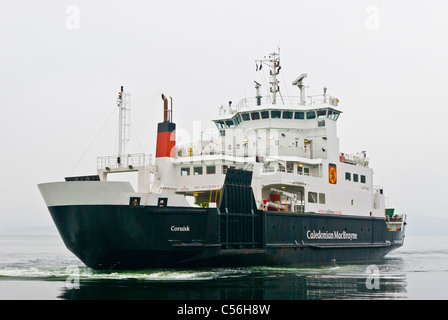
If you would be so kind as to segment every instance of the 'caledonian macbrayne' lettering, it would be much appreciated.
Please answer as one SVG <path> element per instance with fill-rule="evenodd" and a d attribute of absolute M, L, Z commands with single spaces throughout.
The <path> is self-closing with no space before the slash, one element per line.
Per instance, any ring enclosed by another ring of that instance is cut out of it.
<path fill-rule="evenodd" d="M 347 233 L 346 231 L 340 232 L 336 231 L 332 232 L 327 232 L 329 231 L 321 232 L 319 229 L 317 232 L 314 230 L 307 230 L 307 239 L 317 240 L 326 239 L 347 240 L 356 240 L 358 235 L 356 234 L 358 233 Z"/>

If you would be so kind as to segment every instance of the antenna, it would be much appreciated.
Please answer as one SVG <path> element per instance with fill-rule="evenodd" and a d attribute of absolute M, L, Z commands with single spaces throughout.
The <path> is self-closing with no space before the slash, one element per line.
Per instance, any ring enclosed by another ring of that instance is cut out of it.
<path fill-rule="evenodd" d="M 267 58 L 265 55 L 264 59 L 260 60 L 256 60 L 257 63 L 260 63 L 260 67 L 257 71 L 261 69 L 262 64 L 264 63 L 270 66 L 271 70 L 270 71 L 271 81 L 269 82 L 272 86 L 270 90 L 272 94 L 272 104 L 276 105 L 276 96 L 280 89 L 278 83 L 280 82 L 277 80 L 277 76 L 279 73 L 281 68 L 280 63 L 280 53 L 275 53 L 275 52 L 269 54 Z"/>
<path fill-rule="evenodd" d="M 305 105 L 305 87 L 302 81 L 303 81 L 303 79 L 307 77 L 307 75 L 306 73 L 302 73 L 297 79 L 292 82 L 292 85 L 296 85 L 299 87 L 300 91 L 300 103 L 301 105 Z"/>
<path fill-rule="evenodd" d="M 117 164 L 121 166 L 121 159 L 125 153 L 125 144 L 129 141 L 127 128 L 130 126 L 129 120 L 130 104 L 130 95 L 128 92 L 124 92 L 122 85 L 121 89 L 118 94 L 117 105 L 119 108 L 119 128 L 118 151 Z"/>
<path fill-rule="evenodd" d="M 257 106 L 260 106 L 261 104 L 261 100 L 262 96 L 260 94 L 260 90 L 261 84 L 257 83 L 259 82 L 254 81 L 256 90 L 256 92 Z"/>

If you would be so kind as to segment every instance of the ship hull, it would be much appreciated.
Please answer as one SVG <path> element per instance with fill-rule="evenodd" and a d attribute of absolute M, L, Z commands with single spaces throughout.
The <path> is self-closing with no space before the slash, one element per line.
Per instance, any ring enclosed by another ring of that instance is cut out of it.
<path fill-rule="evenodd" d="M 217 208 L 205 208 L 111 205 L 60 205 L 49 207 L 50 213 L 67 248 L 89 267 L 99 270 L 118 269 L 216 267 L 266 266 L 288 266 L 319 265 L 331 263 L 372 262 L 382 260 L 386 254 L 402 245 L 404 238 L 404 231 L 388 231 L 385 219 L 381 218 L 336 215 L 332 214 L 294 213 L 258 211 L 254 214 L 231 214 L 223 213 Z"/>

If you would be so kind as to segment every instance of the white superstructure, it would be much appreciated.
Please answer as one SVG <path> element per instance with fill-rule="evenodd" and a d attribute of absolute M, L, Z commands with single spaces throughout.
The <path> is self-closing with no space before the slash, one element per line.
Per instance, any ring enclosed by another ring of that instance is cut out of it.
<path fill-rule="evenodd" d="M 255 82 L 255 97 L 244 99 L 235 105 L 230 102 L 227 107 L 220 107 L 218 116 L 213 120 L 217 129 L 214 135 L 203 137 L 194 145 L 175 145 L 174 125 L 170 116 L 166 97 L 162 96 L 164 100 L 164 122 L 160 130 L 174 130 L 168 137 L 159 132 L 161 139 L 158 143 L 158 152 L 163 149 L 152 164 L 152 156 L 143 154 L 129 155 L 124 154 L 127 122 L 125 105 L 128 94 L 119 93 L 118 105 L 120 109 L 120 136 L 118 157 L 98 157 L 98 173 L 102 181 L 107 180 L 107 174 L 117 172 L 138 171 L 138 193 L 169 193 L 194 197 L 194 203 L 203 206 L 217 206 L 227 169 L 232 167 L 253 170 L 252 184 L 258 208 L 271 211 L 306 212 L 385 217 L 385 204 L 383 190 L 373 185 L 373 175 L 365 150 L 353 155 L 340 152 L 337 134 L 337 121 L 341 113 L 338 99 L 327 94 L 325 87 L 322 95 L 306 96 L 304 81 L 308 74 L 301 74 L 292 84 L 299 92 L 299 96 L 282 96 L 277 78 L 281 69 L 279 53 L 273 53 L 256 62 L 257 70 L 268 69 L 270 77 L 270 96 L 260 96 L 260 83 Z M 168 144 L 171 151 L 165 149 Z"/>
<path fill-rule="evenodd" d="M 337 132 L 337 121 L 341 113 L 338 99 L 327 95 L 325 87 L 323 94 L 318 96 L 306 96 L 303 81 L 307 75 L 303 74 L 292 83 L 300 89 L 300 97 L 287 97 L 281 95 L 276 77 L 281 70 L 279 54 L 275 53 L 256 62 L 258 67 L 268 65 L 271 79 L 270 96 L 264 97 L 260 96 L 260 84 L 255 81 L 256 97 L 241 100 L 238 104 L 220 108 L 218 117 L 213 120 L 217 127 L 218 134 L 208 140 L 201 140 L 195 145 L 176 146 L 176 156 L 171 160 L 174 174 L 177 193 L 195 196 L 196 203 L 213 206 L 219 198 L 219 190 L 222 186 L 227 168 L 232 167 L 253 170 L 253 187 L 259 208 L 271 210 L 324 213 L 371 216 L 384 216 L 385 209 L 382 189 L 373 187 L 373 170 L 368 166 L 369 162 L 365 150 L 353 155 L 340 153 Z"/>

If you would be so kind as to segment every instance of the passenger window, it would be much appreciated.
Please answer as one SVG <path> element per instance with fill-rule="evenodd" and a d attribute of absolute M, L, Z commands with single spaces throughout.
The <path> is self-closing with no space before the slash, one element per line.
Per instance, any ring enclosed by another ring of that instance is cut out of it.
<path fill-rule="evenodd" d="M 345 180 L 351 181 L 351 173 L 347 172 L 345 174 Z"/>
<path fill-rule="evenodd" d="M 317 193 L 315 192 L 308 192 L 308 202 L 311 203 L 317 203 Z"/>
<path fill-rule="evenodd" d="M 186 176 L 190 175 L 190 168 L 188 167 L 182 167 L 181 170 L 181 176 Z"/>
<path fill-rule="evenodd" d="M 206 166 L 206 173 L 209 174 L 215 174 L 216 172 L 216 166 L 214 165 L 209 165 L 211 166 Z"/>
<path fill-rule="evenodd" d="M 353 180 L 354 182 L 358 182 L 358 174 L 353 174 Z"/>
<path fill-rule="evenodd" d="M 319 203 L 321 204 L 325 204 L 325 194 L 323 193 L 319 193 Z"/>
<path fill-rule="evenodd" d="M 203 167 L 201 166 L 195 166 L 194 169 L 194 173 L 192 174 L 197 175 L 202 175 L 203 171 Z"/>
<path fill-rule="evenodd" d="M 361 183 L 366 183 L 366 176 L 362 175 L 361 176 Z"/>

